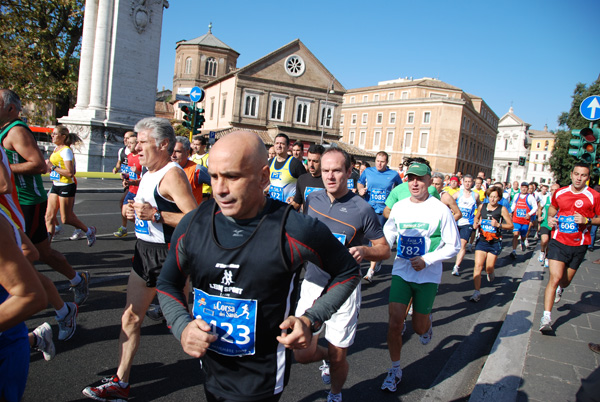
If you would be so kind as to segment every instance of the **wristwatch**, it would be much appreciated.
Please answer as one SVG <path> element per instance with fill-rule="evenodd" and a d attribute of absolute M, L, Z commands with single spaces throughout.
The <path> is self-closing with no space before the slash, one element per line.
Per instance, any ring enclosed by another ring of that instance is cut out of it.
<path fill-rule="evenodd" d="M 161 219 L 161 214 L 159 210 L 157 209 L 153 216 L 153 220 L 158 224 Z"/>
<path fill-rule="evenodd" d="M 310 322 L 311 323 L 310 327 L 310 331 L 314 334 L 318 333 L 321 329 L 322 325 L 322 322 L 313 319 L 309 316 L 308 315 L 304 315 Z"/>
<path fill-rule="evenodd" d="M 51 168 L 52 171 L 56 171 L 54 170 L 59 166 L 53 165 Z"/>

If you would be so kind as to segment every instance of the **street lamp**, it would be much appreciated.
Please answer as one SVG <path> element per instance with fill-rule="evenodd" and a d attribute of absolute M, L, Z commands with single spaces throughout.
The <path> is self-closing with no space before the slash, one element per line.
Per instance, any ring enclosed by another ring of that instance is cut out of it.
<path fill-rule="evenodd" d="M 322 121 L 321 122 L 322 127 L 321 134 L 320 143 L 322 146 L 323 142 L 324 130 L 325 124 L 327 121 L 327 119 L 332 118 L 331 114 L 331 110 L 327 107 L 328 100 L 328 96 L 329 94 L 333 94 L 335 93 L 334 88 L 334 80 L 333 77 L 330 83 L 326 89 L 326 96 L 325 103 L 321 117 Z"/>

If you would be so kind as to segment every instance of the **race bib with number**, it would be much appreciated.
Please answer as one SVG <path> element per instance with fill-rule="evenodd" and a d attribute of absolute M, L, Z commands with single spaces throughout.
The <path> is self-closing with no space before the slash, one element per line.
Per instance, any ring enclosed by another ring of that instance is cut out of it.
<path fill-rule="evenodd" d="M 50 172 L 50 179 L 53 181 L 60 181 L 60 174 L 54 170 Z"/>
<path fill-rule="evenodd" d="M 459 208 L 461 212 L 464 219 L 470 219 L 473 213 L 473 209 L 471 208 Z"/>
<path fill-rule="evenodd" d="M 525 218 L 527 213 L 526 209 L 516 209 L 516 216 L 521 218 Z"/>
<path fill-rule="evenodd" d="M 333 233 L 334 237 L 340 241 L 345 246 L 346 236 L 345 234 L 341 234 Z"/>
<path fill-rule="evenodd" d="M 129 173 L 129 167 L 126 165 L 122 164 L 120 168 L 120 173 L 127 174 Z"/>
<path fill-rule="evenodd" d="M 370 190 L 370 200 L 378 202 L 385 202 L 386 199 L 388 194 L 388 191 L 384 189 L 379 189 L 375 188 Z"/>
<path fill-rule="evenodd" d="M 209 349 L 226 356 L 255 355 L 257 300 L 245 299 L 238 299 L 211 295 L 199 289 L 194 288 L 194 298 L 193 313 L 194 317 L 202 319 L 211 326 L 213 334 L 217 335 L 218 339 L 210 345 Z"/>
<path fill-rule="evenodd" d="M 490 219 L 482 219 L 481 224 L 481 229 L 486 232 L 493 233 L 497 232 L 496 231 L 496 229 L 493 225 L 492 227 L 492 220 Z"/>
<path fill-rule="evenodd" d="M 315 191 L 322 190 L 323 190 L 323 188 L 315 187 L 306 187 L 305 190 L 304 195 L 304 199 L 306 199 L 309 194 Z"/>
<path fill-rule="evenodd" d="M 412 258 L 416 256 L 420 256 L 425 254 L 425 237 L 409 236 L 405 236 L 401 235 L 399 244 L 397 248 L 397 256 L 401 258 L 408 259 Z"/>
<path fill-rule="evenodd" d="M 135 232 L 141 234 L 150 235 L 149 225 L 148 221 L 142 220 L 138 218 L 137 213 L 135 216 Z"/>
<path fill-rule="evenodd" d="M 283 198 L 283 188 L 271 185 L 269 188 L 269 193 L 271 198 L 277 200 L 285 202 L 285 200 Z"/>
<path fill-rule="evenodd" d="M 560 232 L 570 234 L 579 232 L 578 231 L 578 225 L 579 224 L 575 223 L 575 217 L 573 216 L 559 216 L 558 227 L 558 228 Z"/>
<path fill-rule="evenodd" d="M 347 186 L 349 190 L 353 190 L 354 188 L 354 180 L 352 179 L 348 179 L 347 182 Z"/>

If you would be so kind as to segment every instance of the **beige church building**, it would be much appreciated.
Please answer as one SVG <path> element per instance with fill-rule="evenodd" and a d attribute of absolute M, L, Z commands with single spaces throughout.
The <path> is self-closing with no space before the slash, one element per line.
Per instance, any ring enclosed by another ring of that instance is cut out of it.
<path fill-rule="evenodd" d="M 340 115 L 340 133 L 344 142 L 370 152 L 386 151 L 390 156 L 390 167 L 397 168 L 405 157 L 422 157 L 429 160 L 434 171 L 446 173 L 460 172 L 475 175 L 481 170 L 489 177 L 491 173 L 498 123 L 498 117 L 482 98 L 465 92 L 459 88 L 433 78 L 412 79 L 407 77 L 395 80 L 379 82 L 378 85 L 348 90 L 343 97 L 343 102 Z"/>

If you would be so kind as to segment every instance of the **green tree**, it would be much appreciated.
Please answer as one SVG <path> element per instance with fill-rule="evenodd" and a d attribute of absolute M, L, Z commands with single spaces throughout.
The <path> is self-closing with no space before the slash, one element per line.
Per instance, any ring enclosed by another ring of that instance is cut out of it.
<path fill-rule="evenodd" d="M 553 173 L 555 182 L 559 183 L 562 186 L 570 184 L 570 173 L 574 165 L 577 161 L 577 159 L 568 153 L 569 147 L 569 143 L 572 137 L 570 131 L 559 130 L 556 134 L 556 139 L 554 144 L 554 148 L 548 162 L 550 168 Z"/>
<path fill-rule="evenodd" d="M 76 93 L 83 22 L 84 0 L 0 0 L 0 87 L 14 89 L 24 102 L 32 102 L 41 110 L 45 110 L 48 104 L 54 103 L 56 107 L 56 118 L 66 114 Z M 28 116 L 33 123 L 46 123 L 37 121 L 41 116 Z"/>
<path fill-rule="evenodd" d="M 570 145 L 569 143 L 572 138 L 571 133 L 571 129 L 581 129 L 589 126 L 589 122 L 580 115 L 579 108 L 583 100 L 589 96 L 594 95 L 600 95 L 600 76 L 594 83 L 589 86 L 582 83 L 577 83 L 572 97 L 573 99 L 569 112 L 563 112 L 558 118 L 558 123 L 564 129 L 556 132 L 556 139 L 553 151 L 548 163 L 556 181 L 561 185 L 566 185 L 570 183 L 570 172 L 578 159 L 568 154 Z"/>

